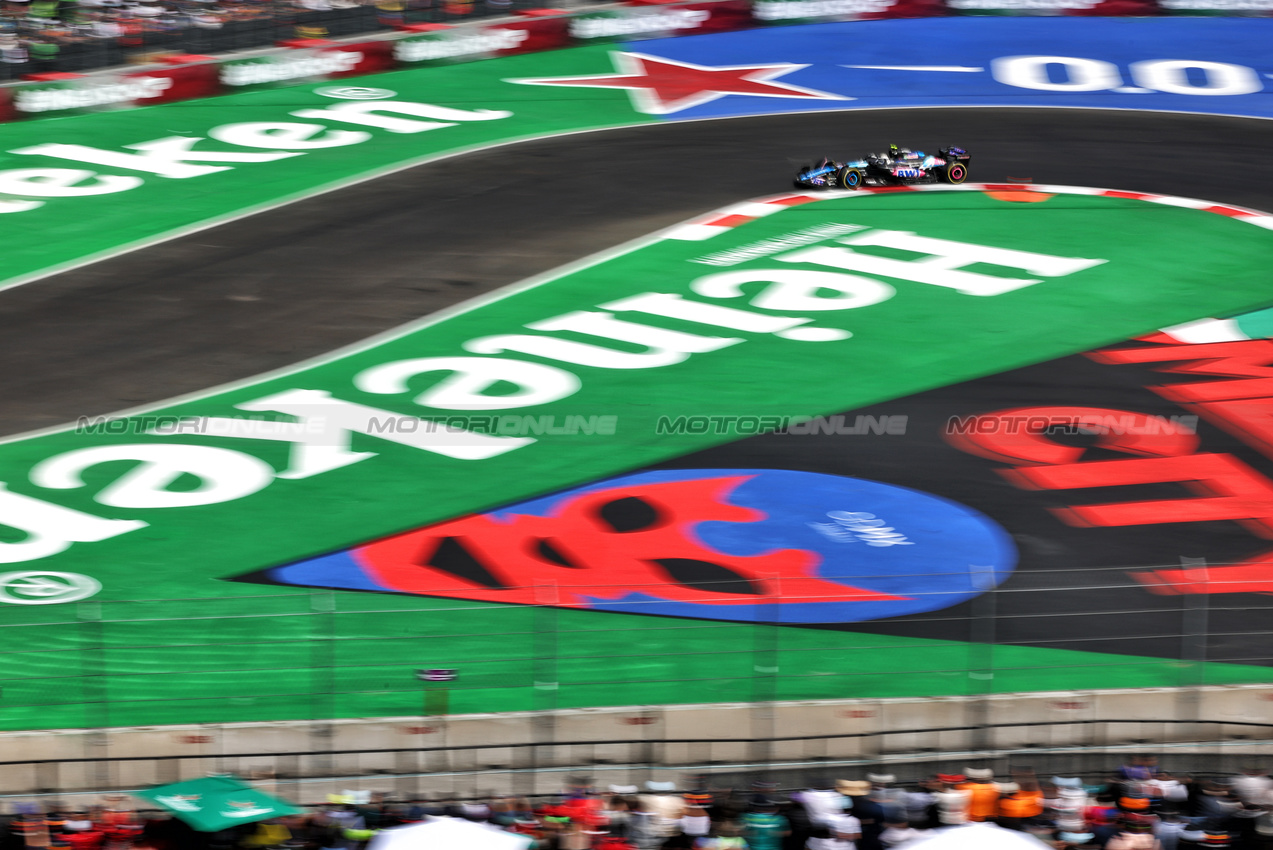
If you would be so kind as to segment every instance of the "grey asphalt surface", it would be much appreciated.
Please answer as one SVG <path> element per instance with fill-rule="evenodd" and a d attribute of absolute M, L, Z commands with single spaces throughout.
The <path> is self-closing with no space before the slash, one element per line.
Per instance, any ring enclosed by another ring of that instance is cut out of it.
<path fill-rule="evenodd" d="M 998 182 L 1008 178 L 1184 195 L 1273 211 L 1273 122 L 1254 119 L 1095 110 L 956 108 L 820 113 L 651 125 L 531 142 L 418 167 L 0 293 L 0 434 L 12 434 L 152 402 L 295 363 L 496 288 L 726 204 L 787 190 L 796 167 L 824 155 L 846 157 L 894 143 L 925 149 L 955 142 L 973 153 L 970 180 Z"/>

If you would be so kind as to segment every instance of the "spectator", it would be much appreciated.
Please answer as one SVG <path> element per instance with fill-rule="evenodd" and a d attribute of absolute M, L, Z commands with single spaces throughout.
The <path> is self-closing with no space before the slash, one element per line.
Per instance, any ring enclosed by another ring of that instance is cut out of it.
<path fill-rule="evenodd" d="M 966 783 L 966 776 L 959 774 L 939 774 L 937 778 L 941 784 L 941 788 L 935 795 L 938 812 L 938 820 L 942 826 L 962 825 L 968 822 L 968 810 L 972 794 L 961 786 Z"/>
<path fill-rule="evenodd" d="M 1229 787 L 1221 783 L 1213 781 L 1206 781 L 1200 784 L 1200 793 L 1194 798 L 1195 810 L 1191 813 L 1200 821 L 1200 825 L 1205 829 L 1220 830 L 1225 829 L 1231 816 L 1237 811 L 1241 804 L 1231 792 Z"/>
<path fill-rule="evenodd" d="M 639 798 L 643 809 L 652 813 L 653 817 L 651 826 L 654 832 L 654 837 L 661 841 L 680 833 L 678 825 L 684 809 L 684 800 L 674 794 L 676 787 L 674 782 L 660 782 L 648 781 L 646 785 L 648 793 Z"/>
<path fill-rule="evenodd" d="M 968 780 L 958 787 L 969 793 L 969 803 L 967 811 L 968 820 L 976 822 L 992 820 L 998 816 L 1000 794 L 998 786 L 994 783 L 994 772 L 990 769 L 978 769 L 968 768 L 964 770 Z"/>
<path fill-rule="evenodd" d="M 778 813 L 778 806 L 772 801 L 764 797 L 754 799 L 750 810 L 743 818 L 743 836 L 752 850 L 780 850 L 783 838 L 789 835 L 791 830 L 787 819 Z"/>
<path fill-rule="evenodd" d="M 1251 766 L 1243 768 L 1241 774 L 1231 780 L 1230 786 L 1238 799 L 1243 803 L 1261 805 L 1268 801 L 1270 793 L 1273 793 L 1273 779 L 1268 776 L 1267 768 Z"/>
<path fill-rule="evenodd" d="M 866 775 L 871 787 L 869 797 L 883 807 L 885 812 L 885 820 L 904 818 L 906 795 L 904 791 L 896 786 L 896 777 L 892 774 L 871 774 Z"/>
<path fill-rule="evenodd" d="M 1188 791 L 1186 787 L 1169 773 L 1160 770 L 1153 778 L 1144 784 L 1147 793 L 1161 804 L 1170 804 L 1174 806 L 1184 803 L 1188 798 Z"/>
<path fill-rule="evenodd" d="M 681 831 L 693 838 L 707 837 L 713 827 L 707 809 L 712 803 L 711 795 L 700 792 L 695 792 L 684 795 L 685 809 L 679 823 Z"/>
<path fill-rule="evenodd" d="M 938 824 L 936 816 L 936 791 L 940 789 L 940 783 L 935 775 L 920 781 L 915 790 L 907 793 L 905 799 L 905 813 L 906 819 L 911 826 L 921 830 L 935 828 Z"/>
<path fill-rule="evenodd" d="M 1140 781 L 1148 781 L 1157 770 L 1157 757 L 1140 755 L 1132 757 L 1119 768 L 1118 777 L 1123 780 Z"/>
<path fill-rule="evenodd" d="M 845 812 L 847 805 L 846 797 L 838 790 L 834 789 L 823 779 L 816 779 L 807 789 L 800 793 L 800 799 L 806 809 L 812 826 L 830 827 L 831 819 Z"/>
<path fill-rule="evenodd" d="M 713 836 L 699 839 L 696 843 L 696 850 L 749 850 L 750 845 L 742 835 L 742 830 L 739 824 L 733 821 L 725 821 L 713 830 Z"/>
<path fill-rule="evenodd" d="M 1162 812 L 1154 828 L 1154 833 L 1163 850 L 1177 850 L 1181 833 L 1186 829 L 1186 824 L 1179 814 L 1175 810 Z"/>
<path fill-rule="evenodd" d="M 634 798 L 630 807 L 629 828 L 629 837 L 639 850 L 652 850 L 661 843 L 663 827 L 657 814 L 650 806 L 644 795 Z"/>
<path fill-rule="evenodd" d="M 1144 815 L 1131 815 L 1121 823 L 1120 828 L 1105 844 L 1105 850 L 1162 850 L 1161 844 L 1154 834 L 1152 828 L 1152 817 Z"/>
<path fill-rule="evenodd" d="M 912 828 L 910 822 L 900 819 L 894 819 L 885 824 L 885 828 L 880 835 L 880 842 L 886 850 L 904 846 L 926 836 L 927 832 Z"/>
<path fill-rule="evenodd" d="M 600 814 L 607 825 L 610 835 L 627 838 L 632 816 L 627 798 L 616 793 L 608 799 Z M 635 786 L 611 786 L 611 791 L 631 789 L 632 793 L 636 790 Z"/>

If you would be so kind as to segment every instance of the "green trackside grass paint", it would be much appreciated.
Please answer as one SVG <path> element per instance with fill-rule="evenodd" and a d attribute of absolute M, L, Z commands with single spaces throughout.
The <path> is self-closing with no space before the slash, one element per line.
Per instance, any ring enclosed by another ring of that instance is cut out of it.
<path fill-rule="evenodd" d="M 378 100 L 339 100 L 340 87 L 319 85 L 281 87 L 166 105 L 7 124 L 0 128 L 0 254 L 4 259 L 0 289 L 86 261 L 448 154 L 514 140 L 566 132 L 645 123 L 658 119 L 634 111 L 624 91 L 589 89 L 564 90 L 509 84 L 504 77 L 569 74 L 610 66 L 603 48 L 588 47 L 466 64 L 392 72 L 365 78 L 386 93 Z"/>

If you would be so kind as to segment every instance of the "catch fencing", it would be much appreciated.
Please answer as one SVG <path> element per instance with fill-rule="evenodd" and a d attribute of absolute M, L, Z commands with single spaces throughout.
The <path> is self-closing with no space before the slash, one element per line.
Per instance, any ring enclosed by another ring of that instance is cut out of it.
<path fill-rule="evenodd" d="M 260 585 L 227 585 L 229 596 L 180 600 L 86 601 L 24 608 L 37 621 L 0 625 L 0 730 L 77 728 L 543 711 L 622 705 L 765 703 L 777 701 L 966 697 L 1009 693 L 1154 687 L 1179 688 L 1273 682 L 1273 624 L 1266 595 L 1223 592 L 1227 568 L 1213 565 L 1184 575 L 1211 575 L 1211 584 L 1180 586 L 1186 593 L 1146 593 L 1146 575 L 1172 577 L 1180 567 L 1019 572 L 1002 584 L 947 607 L 886 621 L 802 626 L 784 616 L 782 593 L 760 599 L 751 611 L 733 605 L 727 621 L 576 610 L 570 587 L 536 588 L 538 604 L 510 605 L 404 595 L 282 591 L 266 595 Z M 242 613 L 246 599 L 269 613 Z"/>

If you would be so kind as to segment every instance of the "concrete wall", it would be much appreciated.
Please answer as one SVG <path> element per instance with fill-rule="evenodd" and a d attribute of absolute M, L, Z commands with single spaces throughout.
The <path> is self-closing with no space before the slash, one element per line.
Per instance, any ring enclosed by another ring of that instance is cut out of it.
<path fill-rule="evenodd" d="M 315 802 L 348 788 L 388 791 L 407 798 L 423 794 L 466 796 L 488 793 L 552 794 L 570 772 L 584 772 L 601 785 L 684 778 L 688 772 L 743 772 L 767 765 L 772 770 L 846 770 L 878 764 L 913 766 L 1015 758 L 1087 752 L 1117 754 L 1132 749 L 1190 754 L 1208 752 L 1272 754 L 1273 730 L 1249 724 L 1273 723 L 1273 684 L 1200 688 L 1016 694 L 969 698 L 858 700 L 587 709 L 555 712 L 357 719 L 0 733 L 0 762 L 13 763 L 0 770 L 0 796 L 12 800 L 51 795 L 86 802 L 98 791 L 144 787 L 223 771 L 254 778 L 298 801 Z"/>

